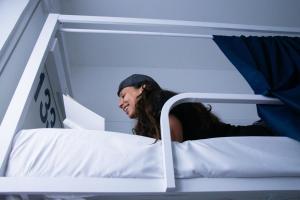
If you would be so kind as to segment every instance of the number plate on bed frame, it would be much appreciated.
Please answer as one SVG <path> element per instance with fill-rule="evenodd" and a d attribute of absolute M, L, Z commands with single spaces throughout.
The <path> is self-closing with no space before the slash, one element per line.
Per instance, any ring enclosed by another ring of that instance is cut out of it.
<path fill-rule="evenodd" d="M 45 69 L 37 76 L 38 82 L 36 87 L 35 87 L 32 100 L 30 104 L 29 111 L 25 120 L 24 124 L 24 128 L 60 128 L 62 127 L 57 107 L 55 97 L 54 99 L 53 91 L 51 85 L 49 81 L 48 74 L 46 69 Z"/>

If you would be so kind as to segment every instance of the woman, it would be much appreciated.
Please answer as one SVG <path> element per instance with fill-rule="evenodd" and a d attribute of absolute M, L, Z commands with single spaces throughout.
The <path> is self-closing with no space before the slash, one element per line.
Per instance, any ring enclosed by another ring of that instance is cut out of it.
<path fill-rule="evenodd" d="M 118 93 L 119 98 L 120 96 L 119 106 L 129 117 L 137 119 L 137 122 L 133 130 L 135 134 L 160 139 L 160 116 L 162 107 L 167 100 L 176 94 L 175 92 L 164 90 L 149 76 L 139 74 L 135 74 L 130 76 L 120 83 Z M 181 142 L 188 140 L 192 140 L 216 137 L 237 136 L 252 136 L 275 135 L 272 131 L 265 126 L 259 125 L 239 126 L 235 126 L 221 122 L 211 111 L 210 107 L 206 107 L 200 103 L 184 103 L 175 107 L 170 111 L 169 118 L 171 133 L 171 140 Z"/>

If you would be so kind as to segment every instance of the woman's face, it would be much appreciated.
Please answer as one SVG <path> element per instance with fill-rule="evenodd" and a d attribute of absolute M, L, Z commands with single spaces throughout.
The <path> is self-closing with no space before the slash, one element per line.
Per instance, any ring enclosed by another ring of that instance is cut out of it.
<path fill-rule="evenodd" d="M 138 88 L 138 89 L 131 86 L 130 86 L 122 89 L 119 96 L 119 107 L 127 114 L 129 118 L 135 118 L 135 108 L 137 100 L 137 97 L 141 94 L 142 90 L 142 87 Z"/>

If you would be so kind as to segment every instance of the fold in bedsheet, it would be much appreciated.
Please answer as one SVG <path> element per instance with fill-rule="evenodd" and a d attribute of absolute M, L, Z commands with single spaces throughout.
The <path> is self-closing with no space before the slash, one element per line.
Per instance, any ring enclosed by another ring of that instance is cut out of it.
<path fill-rule="evenodd" d="M 10 155 L 6 176 L 59 177 L 120 177 L 143 178 L 158 178 L 163 177 L 161 147 L 161 141 L 154 143 L 153 139 L 140 136 L 104 131 L 100 131 L 65 129 L 31 129 L 20 131 L 16 137 L 14 142 L 12 151 Z M 211 177 L 265 177 L 300 176 L 300 143 L 289 138 L 283 137 L 229 137 L 225 138 L 216 138 L 192 141 L 187 141 L 183 143 L 173 142 L 175 177 L 180 178 Z"/>

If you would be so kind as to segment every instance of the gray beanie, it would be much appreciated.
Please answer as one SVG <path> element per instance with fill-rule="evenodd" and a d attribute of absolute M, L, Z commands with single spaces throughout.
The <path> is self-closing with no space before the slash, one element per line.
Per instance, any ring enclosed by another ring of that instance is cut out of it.
<path fill-rule="evenodd" d="M 158 83 L 152 78 L 149 76 L 141 74 L 133 74 L 122 81 L 119 85 L 118 91 L 117 93 L 118 97 L 120 93 L 123 88 L 131 86 L 138 86 L 144 82 L 146 82 L 150 83 L 153 87 L 161 89 Z"/>

